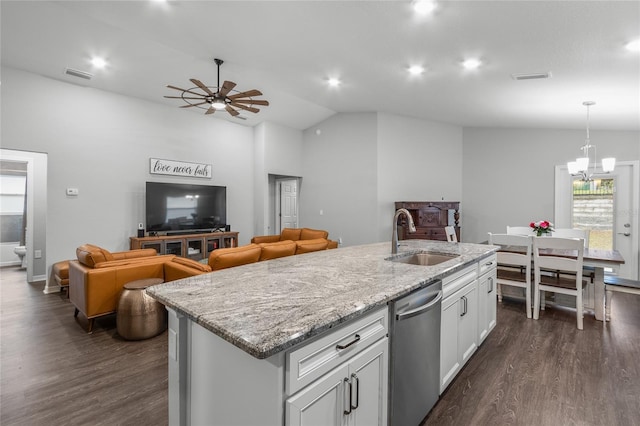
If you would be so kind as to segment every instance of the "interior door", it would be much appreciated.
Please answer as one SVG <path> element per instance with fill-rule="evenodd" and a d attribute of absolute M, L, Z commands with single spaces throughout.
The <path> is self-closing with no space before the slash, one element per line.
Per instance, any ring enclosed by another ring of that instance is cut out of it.
<path fill-rule="evenodd" d="M 638 241 L 638 228 L 640 221 L 638 213 L 639 209 L 640 170 L 640 161 L 627 161 L 618 163 L 614 172 L 595 176 L 613 180 L 613 211 L 611 215 L 612 248 L 618 250 L 625 260 L 625 264 L 619 266 L 618 273 L 623 278 L 638 279 L 638 264 L 639 260 Z M 566 166 L 556 166 L 555 187 L 555 228 L 572 228 L 573 194 L 573 177 L 568 174 Z"/>
<path fill-rule="evenodd" d="M 298 228 L 297 180 L 295 179 L 277 180 L 277 185 L 279 197 L 279 216 L 276 217 L 276 233 L 280 233 L 283 228 Z"/>

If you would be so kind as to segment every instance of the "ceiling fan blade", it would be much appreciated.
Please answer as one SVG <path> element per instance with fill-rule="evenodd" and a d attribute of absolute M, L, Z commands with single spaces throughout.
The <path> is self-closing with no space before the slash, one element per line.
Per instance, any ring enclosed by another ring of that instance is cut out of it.
<path fill-rule="evenodd" d="M 195 104 L 191 104 L 180 106 L 180 108 L 186 108 L 198 106 L 205 104 L 208 104 L 208 102 L 204 101 L 206 102 L 203 102 Z"/>
<path fill-rule="evenodd" d="M 220 89 L 218 93 L 220 97 L 226 97 L 226 96 L 236 85 L 236 83 L 229 81 L 225 81 Z"/>
<path fill-rule="evenodd" d="M 178 88 L 178 87 L 170 85 L 167 85 L 167 88 L 169 88 L 181 91 L 195 95 L 199 96 L 203 96 L 202 94 L 195 92 L 193 92 L 187 89 Z"/>
<path fill-rule="evenodd" d="M 254 108 L 250 106 L 246 106 L 233 101 L 230 104 L 235 107 L 254 113 L 258 113 L 260 111 L 258 108 Z"/>
<path fill-rule="evenodd" d="M 192 79 L 189 80 L 204 91 L 211 96 L 212 96 L 216 95 L 205 85 L 200 81 L 192 78 Z"/>
<path fill-rule="evenodd" d="M 261 100 L 241 99 L 234 99 L 233 102 L 240 103 L 245 103 L 255 105 L 259 105 L 268 106 L 269 104 L 269 102 L 265 100 Z"/>
<path fill-rule="evenodd" d="M 239 115 L 239 112 L 235 110 L 228 105 L 227 104 L 225 108 L 227 112 L 233 116 L 235 116 Z"/>
<path fill-rule="evenodd" d="M 175 96 L 164 96 L 164 98 L 177 99 L 183 99 L 200 100 L 204 100 L 205 98 L 204 96 L 196 97 Z"/>
<path fill-rule="evenodd" d="M 229 99 L 234 100 L 239 98 L 257 96 L 261 96 L 262 94 L 259 90 L 253 89 L 248 91 L 239 93 L 228 97 Z"/>
<path fill-rule="evenodd" d="M 215 113 L 216 109 L 212 107 L 210 107 L 205 113 L 205 115 L 207 115 Z"/>

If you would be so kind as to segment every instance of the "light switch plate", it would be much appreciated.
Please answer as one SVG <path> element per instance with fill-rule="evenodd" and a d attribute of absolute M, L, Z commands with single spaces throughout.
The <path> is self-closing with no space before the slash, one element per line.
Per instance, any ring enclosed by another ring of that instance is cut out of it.
<path fill-rule="evenodd" d="M 68 187 L 70 188 L 66 188 L 66 195 L 71 196 L 78 196 L 79 192 L 79 190 L 78 188 L 74 188 Z"/>

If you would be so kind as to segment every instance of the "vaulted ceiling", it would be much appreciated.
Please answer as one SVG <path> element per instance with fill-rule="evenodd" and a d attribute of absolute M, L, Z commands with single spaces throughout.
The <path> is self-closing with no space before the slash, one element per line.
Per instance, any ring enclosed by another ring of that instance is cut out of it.
<path fill-rule="evenodd" d="M 266 120 L 305 130 L 337 112 L 360 112 L 379 111 L 466 126 L 497 127 L 584 128 L 587 113 L 582 101 L 596 101 L 591 110 L 591 128 L 640 130 L 640 53 L 624 49 L 627 43 L 640 39 L 640 1 L 441 1 L 430 15 L 416 15 L 410 1 L 12 1 L 1 1 L 1 64 L 72 83 L 157 102 L 176 108 L 184 103 L 162 97 L 177 94 L 165 86 L 194 87 L 188 79 L 195 78 L 210 86 L 216 86 L 216 68 L 212 58 L 224 59 L 220 79 L 235 81 L 238 91 L 258 88 L 271 103 L 257 114 L 243 111 L 238 119 L 219 112 L 202 120 L 221 118 L 251 126 Z M 471 56 L 483 62 L 477 70 L 465 70 L 460 63 Z M 515 80 L 511 74 L 548 73 L 551 78 Z M 65 74 L 66 67 L 92 73 L 89 81 Z M 102 56 L 107 62 L 105 69 L 94 69 L 89 62 L 92 56 Z M 426 70 L 418 75 L 410 75 L 408 67 L 421 64 Z M 340 86 L 329 87 L 328 78 L 339 78 Z M 205 113 L 195 108 L 185 108 L 182 113 Z"/>

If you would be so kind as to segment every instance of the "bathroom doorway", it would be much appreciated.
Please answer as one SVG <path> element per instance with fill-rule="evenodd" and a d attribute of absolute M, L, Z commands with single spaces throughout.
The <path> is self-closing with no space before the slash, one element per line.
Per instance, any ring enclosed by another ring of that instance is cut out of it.
<path fill-rule="evenodd" d="M 25 219 L 18 232 L 24 232 L 24 241 L 26 265 L 26 282 L 45 281 L 47 277 L 46 250 L 47 176 L 47 154 L 32 152 L 4 149 L 0 149 L 0 164 L 6 164 L 15 168 L 15 166 L 26 167 L 25 186 L 22 214 Z M 19 210 L 18 206 L 12 210 Z"/>
<path fill-rule="evenodd" d="M 27 260 L 26 255 L 26 222 L 27 216 L 26 212 L 27 168 L 28 163 L 24 161 L 0 160 L 0 167 L 0 266 L 19 266 L 26 271 Z"/>

